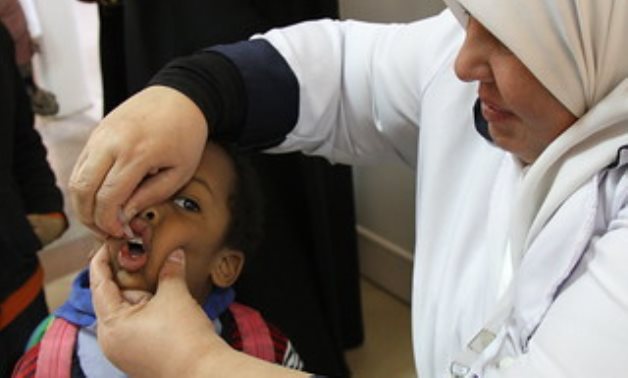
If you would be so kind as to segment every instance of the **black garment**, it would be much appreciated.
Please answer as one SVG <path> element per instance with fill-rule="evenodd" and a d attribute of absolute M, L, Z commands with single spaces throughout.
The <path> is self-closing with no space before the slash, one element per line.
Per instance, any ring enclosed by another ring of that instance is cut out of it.
<path fill-rule="evenodd" d="M 33 331 L 48 314 L 48 310 L 43 289 L 35 299 L 10 325 L 0 332 L 0 359 L 2 366 L 0 377 L 9 377 L 16 362 L 22 357 L 26 345 Z"/>
<path fill-rule="evenodd" d="M 332 166 L 323 159 L 308 157 L 296 153 L 277 156 L 259 155 L 252 160 L 259 171 L 266 199 L 267 219 L 266 236 L 255 261 L 247 264 L 244 273 L 236 285 L 239 301 L 258 309 L 289 336 L 303 358 L 307 370 L 331 376 L 349 376 L 342 350 L 362 344 L 363 336 L 351 170 L 344 166 Z M 233 42 L 247 38 L 254 33 L 308 19 L 338 16 L 338 0 L 187 0 L 178 2 L 163 0 L 122 1 L 121 6 L 101 10 L 101 57 L 104 80 L 105 112 L 109 111 L 125 97 L 141 89 L 160 68 L 173 58 L 213 45 Z M 120 93 L 121 86 L 126 88 L 126 93 Z"/>
<path fill-rule="evenodd" d="M 271 44 L 261 38 L 227 45 L 216 46 L 192 55 L 178 58 L 159 71 L 151 81 L 151 85 L 163 85 L 178 90 L 189 98 L 199 107 L 210 128 L 210 134 L 214 139 L 237 143 L 239 147 L 249 150 L 258 150 L 279 145 L 294 128 L 298 120 L 300 91 L 298 80 L 287 62 Z"/>
<path fill-rule="evenodd" d="M 212 133 L 215 139 L 233 142 L 248 148 L 259 146 L 274 146 L 280 143 L 293 128 L 298 116 L 298 82 L 291 69 L 275 48 L 265 41 L 253 40 L 218 47 L 189 56 L 179 58 L 169 64 L 152 79 L 151 83 L 176 88 L 196 103 L 212 126 Z M 300 211 L 312 217 L 296 224 L 283 222 L 299 215 L 295 213 L 280 213 L 270 221 L 270 231 L 279 230 L 305 235 L 319 224 L 331 224 L 333 213 L 330 209 L 341 212 L 353 211 L 345 202 L 335 200 L 351 193 L 326 193 L 326 182 L 335 182 L 339 185 L 335 189 L 344 188 L 351 189 L 350 176 L 341 174 L 336 177 L 317 175 L 315 170 L 305 168 L 306 175 L 297 177 L 296 181 L 304 183 L 309 190 L 302 192 L 300 187 L 281 194 L 288 197 L 272 197 L 277 191 L 270 187 L 268 193 L 272 202 L 279 203 L 285 199 L 295 203 L 301 198 L 319 199 L 331 207 L 308 207 Z M 316 261 L 303 260 L 301 254 L 285 254 L 277 255 L 285 264 L 299 266 L 304 264 L 323 263 L 318 268 L 329 281 L 322 283 L 326 298 L 330 298 L 337 303 L 354 298 L 350 292 L 342 292 L 342 280 L 333 280 L 346 272 L 353 274 L 354 265 L 346 265 L 347 260 L 335 258 L 325 259 L 323 255 Z M 289 186 L 296 176 L 287 177 L 282 171 L 299 171 L 298 167 L 288 165 L 279 160 L 261 171 L 268 172 L 272 185 Z M 262 290 L 253 291 L 252 301 L 263 297 L 269 303 L 278 302 L 283 297 L 281 293 Z M 286 276 L 285 265 L 264 267 L 265 271 L 257 271 L 257 277 L 269 272 Z M 272 235 L 280 251 L 291 250 L 290 240 L 281 239 L 281 235 Z M 328 240 L 310 240 L 315 249 L 330 250 L 335 246 L 326 244 Z M 301 317 L 312 311 L 317 311 L 317 306 L 305 306 L 292 310 Z M 351 322 L 351 313 L 341 311 L 331 316 Z M 359 306 L 359 302 L 348 302 L 347 309 Z M 278 168 L 284 164 L 284 169 L 278 170 L 276 175 L 272 175 L 272 168 Z M 308 277 L 304 282 L 316 281 L 318 277 Z M 275 94 L 280 100 L 267 98 Z M 290 285 L 290 280 L 285 280 L 283 285 Z M 251 122 L 260 118 L 263 122 Z M 287 278 L 300 280 L 298 276 Z M 316 325 L 325 328 L 325 323 Z M 340 328 L 334 332 L 343 332 Z M 316 200 L 309 203 L 317 204 Z"/>
<path fill-rule="evenodd" d="M 306 370 L 331 376 L 349 376 L 342 350 L 361 344 L 363 337 L 352 186 L 350 168 L 343 166 L 332 166 L 323 159 L 307 157 L 300 154 L 275 155 L 257 155 L 253 160 L 259 171 L 266 200 L 267 218 L 266 237 L 254 261 L 247 262 L 244 273 L 236 285 L 239 301 L 258 309 L 272 322 L 282 329 L 294 343 L 305 363 Z M 126 83 L 127 96 L 141 89 L 160 68 L 172 59 L 212 45 L 228 43 L 248 38 L 253 33 L 308 19 L 337 16 L 337 0 L 188 0 L 175 2 L 166 0 L 136 0 L 123 2 L 122 8 L 117 9 L 119 19 L 114 20 L 111 14 L 100 13 L 103 32 L 122 19 L 123 37 L 101 33 L 101 40 L 103 68 L 107 73 L 104 86 L 106 99 L 121 97 L 107 91 L 109 80 Z M 110 68 L 119 63 L 120 56 L 124 58 L 125 69 L 113 76 Z M 105 111 L 112 110 L 106 103 Z M 109 37 L 119 39 L 112 43 Z M 116 44 L 120 49 L 112 51 Z"/>
<path fill-rule="evenodd" d="M 100 42 L 105 103 L 104 110 L 105 115 L 129 95 L 142 89 L 151 78 L 162 66 L 175 57 L 189 54 L 199 49 L 219 44 L 231 43 L 245 39 L 256 33 L 310 19 L 338 16 L 338 0 L 212 0 L 187 0 L 183 2 L 142 0 L 133 1 L 120 1 L 118 5 L 108 6 L 99 5 L 99 13 L 101 25 Z"/>
<path fill-rule="evenodd" d="M 62 196 L 55 184 L 55 178 L 46 159 L 46 152 L 39 135 L 33 126 L 34 122 L 29 99 L 14 61 L 13 42 L 5 28 L 0 24 L 0 275 L 0 301 L 4 301 L 7 297 L 21 286 L 35 271 L 38 265 L 36 252 L 42 247 L 25 215 L 31 213 L 59 212 L 63 210 Z M 40 298 L 34 301 L 28 309 L 0 333 L 0 377 L 8 375 L 16 359 L 21 355 L 26 339 L 36 324 L 48 314 L 42 294 Z"/>

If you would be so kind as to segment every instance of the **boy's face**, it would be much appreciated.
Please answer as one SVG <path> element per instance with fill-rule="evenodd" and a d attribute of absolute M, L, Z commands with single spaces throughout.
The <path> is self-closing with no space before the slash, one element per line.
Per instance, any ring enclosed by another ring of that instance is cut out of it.
<path fill-rule="evenodd" d="M 221 147 L 210 143 L 205 150 L 193 178 L 175 195 L 166 201 L 147 209 L 131 221 L 130 226 L 136 237 L 130 241 L 126 240 L 108 240 L 111 262 L 115 279 L 122 289 L 134 289 L 155 292 L 159 272 L 168 254 L 180 247 L 186 252 L 186 276 L 189 289 L 198 302 L 202 304 L 213 285 L 224 287 L 231 285 L 239 275 L 244 258 L 241 252 L 228 249 L 222 244 L 231 218 L 228 202 L 234 184 L 235 174 L 231 160 Z"/>

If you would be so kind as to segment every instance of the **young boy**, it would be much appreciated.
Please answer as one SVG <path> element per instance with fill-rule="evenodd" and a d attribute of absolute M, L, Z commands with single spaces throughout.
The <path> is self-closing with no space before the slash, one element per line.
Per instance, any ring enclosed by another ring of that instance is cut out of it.
<path fill-rule="evenodd" d="M 302 368 L 302 363 L 291 344 L 277 329 L 266 323 L 256 311 L 234 302 L 234 291 L 230 287 L 237 279 L 243 267 L 245 259 L 260 238 L 261 228 L 260 200 L 255 183 L 244 160 L 227 147 L 209 142 L 193 178 L 170 200 L 148 208 L 131 221 L 129 226 L 134 236 L 126 240 L 107 240 L 107 244 L 115 279 L 122 289 L 155 291 L 160 268 L 170 252 L 179 246 L 186 252 L 187 284 L 192 294 L 214 324 L 217 332 L 234 348 L 266 360 L 294 368 Z M 74 377 L 118 377 L 125 376 L 106 360 L 98 348 L 87 270 L 77 277 L 69 300 L 37 329 L 33 337 L 32 346 L 25 354 L 14 372 L 14 377 L 26 377 L 36 372 L 45 376 Z"/>

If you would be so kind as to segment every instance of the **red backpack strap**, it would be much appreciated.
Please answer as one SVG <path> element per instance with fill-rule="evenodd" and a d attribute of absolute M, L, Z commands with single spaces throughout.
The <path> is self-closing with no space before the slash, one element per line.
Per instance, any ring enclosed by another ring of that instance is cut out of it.
<path fill-rule="evenodd" d="M 39 351 L 40 344 L 36 344 L 28 350 L 19 360 L 15 366 L 13 372 L 11 376 L 13 378 L 31 378 L 35 376 Z"/>
<path fill-rule="evenodd" d="M 237 303 L 233 303 L 228 307 L 234 318 L 242 339 L 243 352 L 253 356 L 270 362 L 275 363 L 275 355 L 274 344 L 267 324 L 258 312 L 246 306 Z"/>
<path fill-rule="evenodd" d="M 40 342 L 39 355 L 37 361 L 37 369 L 35 378 L 69 378 L 71 374 L 72 360 L 77 337 L 78 327 L 60 318 L 55 318 Z"/>

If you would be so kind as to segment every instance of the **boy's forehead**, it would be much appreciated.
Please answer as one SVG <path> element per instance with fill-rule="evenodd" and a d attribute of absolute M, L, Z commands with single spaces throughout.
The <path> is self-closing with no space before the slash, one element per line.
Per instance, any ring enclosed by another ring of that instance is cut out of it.
<path fill-rule="evenodd" d="M 229 155 L 223 147 L 213 142 L 209 142 L 204 150 L 196 172 L 196 176 L 199 176 L 209 181 L 208 184 L 219 185 L 219 183 L 224 183 L 230 185 L 236 175 L 234 163 Z"/>

